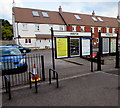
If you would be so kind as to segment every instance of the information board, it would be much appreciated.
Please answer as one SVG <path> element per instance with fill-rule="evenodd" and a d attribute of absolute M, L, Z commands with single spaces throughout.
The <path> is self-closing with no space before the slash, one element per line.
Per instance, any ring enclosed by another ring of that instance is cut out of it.
<path fill-rule="evenodd" d="M 102 41 L 102 53 L 104 54 L 109 53 L 109 38 L 103 38 Z"/>
<path fill-rule="evenodd" d="M 112 53 L 116 52 L 116 39 L 114 38 L 112 39 L 111 39 L 110 43 L 111 41 L 110 46 L 111 46 L 110 49 L 111 54 Z"/>
<path fill-rule="evenodd" d="M 90 55 L 90 38 L 82 38 L 82 53 L 83 57 L 85 55 Z"/>
<path fill-rule="evenodd" d="M 70 38 L 70 55 L 73 56 L 79 56 L 80 54 L 80 50 L 79 45 L 80 41 L 79 43 L 79 38 Z"/>
<path fill-rule="evenodd" d="M 68 39 L 66 38 L 56 38 L 56 51 L 57 55 L 56 53 L 57 57 L 58 58 L 68 57 Z"/>

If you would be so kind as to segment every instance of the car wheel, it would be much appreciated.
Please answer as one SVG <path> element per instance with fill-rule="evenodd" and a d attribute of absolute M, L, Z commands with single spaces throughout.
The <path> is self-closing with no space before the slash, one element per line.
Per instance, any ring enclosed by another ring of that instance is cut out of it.
<path fill-rule="evenodd" d="M 26 53 L 26 50 L 23 50 L 23 53 Z"/>

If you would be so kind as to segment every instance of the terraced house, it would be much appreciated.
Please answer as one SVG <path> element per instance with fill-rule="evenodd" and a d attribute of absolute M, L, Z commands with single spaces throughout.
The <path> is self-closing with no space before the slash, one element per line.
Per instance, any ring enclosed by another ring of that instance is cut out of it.
<path fill-rule="evenodd" d="M 94 37 L 93 43 L 94 45 L 98 45 L 99 41 L 98 36 L 98 32 L 100 29 L 102 33 L 106 36 L 114 36 L 118 30 L 118 18 L 113 18 L 105 16 L 106 17 L 101 16 L 97 16 L 94 11 L 90 13 L 92 14 L 91 15 L 75 13 L 65 12 L 62 11 L 62 7 L 60 6 L 58 10 L 59 11 L 52 11 L 33 9 L 27 8 L 13 7 L 13 20 L 14 34 L 14 38 L 17 44 L 21 44 L 21 45 L 26 47 L 43 49 L 46 48 L 51 48 L 51 32 L 50 30 L 52 26 L 56 36 L 69 36 L 74 37 L 87 36 L 87 33 L 90 33 L 92 27 L 93 39 Z"/>

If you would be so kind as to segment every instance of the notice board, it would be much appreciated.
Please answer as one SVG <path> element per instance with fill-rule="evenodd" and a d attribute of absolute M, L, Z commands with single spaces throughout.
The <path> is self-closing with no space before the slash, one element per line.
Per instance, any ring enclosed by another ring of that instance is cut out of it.
<path fill-rule="evenodd" d="M 110 52 L 112 53 L 116 52 L 116 39 L 114 37 L 112 40 L 111 38 L 110 45 Z"/>
<path fill-rule="evenodd" d="M 68 39 L 66 38 L 56 38 L 56 54 L 57 58 L 61 58 L 68 57 Z"/>
<path fill-rule="evenodd" d="M 82 38 L 82 53 L 83 57 L 85 55 L 90 55 L 90 38 Z"/>
<path fill-rule="evenodd" d="M 109 53 L 109 38 L 103 38 L 102 41 L 102 53 L 104 54 Z"/>

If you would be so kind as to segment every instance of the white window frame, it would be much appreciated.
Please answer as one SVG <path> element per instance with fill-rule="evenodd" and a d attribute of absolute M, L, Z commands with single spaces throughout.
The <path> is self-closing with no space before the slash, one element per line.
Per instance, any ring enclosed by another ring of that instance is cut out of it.
<path fill-rule="evenodd" d="M 76 31 L 76 26 L 72 26 L 72 31 Z"/>
<path fill-rule="evenodd" d="M 92 28 L 92 33 L 94 33 L 94 27 L 90 27 Z"/>
<path fill-rule="evenodd" d="M 81 27 L 81 32 L 84 32 L 84 28 L 86 27 L 82 26 Z"/>
<path fill-rule="evenodd" d="M 106 28 L 106 32 L 109 33 L 109 28 Z"/>
<path fill-rule="evenodd" d="M 40 17 L 39 13 L 37 12 L 39 11 L 32 11 L 33 16 L 36 17 Z"/>
<path fill-rule="evenodd" d="M 74 15 L 74 17 L 78 20 L 80 20 L 82 18 L 78 15 Z"/>
<path fill-rule="evenodd" d="M 92 16 L 91 19 L 92 17 L 93 21 L 97 22 L 99 20 L 97 18 Z"/>
<path fill-rule="evenodd" d="M 63 26 L 59 26 L 59 30 L 62 31 L 64 31 L 64 27 Z"/>
<path fill-rule="evenodd" d="M 101 32 L 101 27 L 98 27 L 98 33 L 100 29 Z"/>
<path fill-rule="evenodd" d="M 22 26 L 22 30 L 27 30 L 27 24 L 23 23 Z"/>
<path fill-rule="evenodd" d="M 104 21 L 101 17 L 97 17 L 97 18 L 100 22 L 104 22 Z"/>
<path fill-rule="evenodd" d="M 46 12 L 42 12 L 43 17 L 49 17 L 48 13 Z"/>
<path fill-rule="evenodd" d="M 115 28 L 112 28 L 112 33 L 115 33 Z"/>
<path fill-rule="evenodd" d="M 35 31 L 40 31 L 40 26 L 37 24 L 35 24 Z M 38 27 L 38 28 L 37 29 L 37 27 Z"/>

